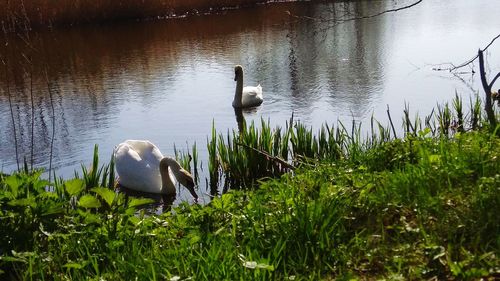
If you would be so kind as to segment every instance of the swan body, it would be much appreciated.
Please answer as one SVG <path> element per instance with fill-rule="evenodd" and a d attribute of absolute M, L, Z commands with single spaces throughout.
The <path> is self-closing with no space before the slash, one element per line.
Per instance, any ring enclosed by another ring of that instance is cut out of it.
<path fill-rule="evenodd" d="M 126 140 L 115 147 L 114 152 L 115 166 L 119 179 L 119 184 L 127 188 L 142 192 L 175 195 L 176 191 L 175 185 L 177 180 L 189 190 L 193 197 L 197 198 L 194 188 L 194 182 L 190 173 L 183 169 L 175 159 L 167 156 L 163 156 L 158 147 L 149 141 L 145 140 Z"/>
<path fill-rule="evenodd" d="M 237 81 L 236 89 L 234 98 L 232 106 L 236 108 L 243 108 L 252 107 L 260 105 L 263 101 L 263 97 L 262 88 L 260 84 L 257 86 L 249 86 L 243 87 L 243 68 L 239 65 L 235 65 L 235 76 L 234 80 Z"/>

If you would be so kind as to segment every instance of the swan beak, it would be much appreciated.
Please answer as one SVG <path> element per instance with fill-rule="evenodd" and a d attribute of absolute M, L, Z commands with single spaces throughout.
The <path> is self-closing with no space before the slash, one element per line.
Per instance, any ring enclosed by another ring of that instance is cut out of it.
<path fill-rule="evenodd" d="M 183 168 L 180 172 L 183 174 L 182 180 L 179 180 L 182 185 L 184 185 L 195 199 L 198 199 L 198 196 L 195 191 L 194 187 L 195 185 L 194 180 L 191 174 L 185 170 Z"/>

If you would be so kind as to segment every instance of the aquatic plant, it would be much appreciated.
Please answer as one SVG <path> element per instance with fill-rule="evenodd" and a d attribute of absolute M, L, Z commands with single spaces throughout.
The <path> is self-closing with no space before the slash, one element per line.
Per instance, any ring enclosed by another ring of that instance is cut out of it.
<path fill-rule="evenodd" d="M 215 128 L 214 121 L 212 121 L 212 127 L 210 139 L 207 136 L 207 141 L 208 161 L 209 183 L 207 181 L 207 186 L 209 186 L 211 196 L 218 193 L 218 186 L 220 177 L 219 170 L 220 165 L 217 156 L 217 134 Z"/>
<path fill-rule="evenodd" d="M 99 159 L 98 146 L 97 143 L 94 147 L 93 157 L 93 161 L 90 170 L 82 164 L 81 168 L 83 176 L 83 180 L 87 189 L 100 186 L 106 187 L 114 189 L 115 185 L 114 157 L 112 155 L 109 164 L 103 165 L 99 168 Z M 75 172 L 75 178 L 79 178 L 79 175 Z"/>
<path fill-rule="evenodd" d="M 345 158 L 356 164 L 361 160 L 366 161 L 365 152 L 371 149 L 382 147 L 382 151 L 389 149 L 388 142 L 397 140 L 390 145 L 399 143 L 397 133 L 388 108 L 389 123 L 386 127 L 372 117 L 368 137 L 363 138 L 361 123 L 353 121 L 349 129 L 340 120 L 336 126 L 324 124 L 315 132 L 313 128 L 292 120 L 283 127 L 271 128 L 268 121 L 261 120 L 259 127 L 253 121 L 249 126 L 243 121 L 242 130 L 229 132 L 225 134 L 217 133 L 213 123 L 211 138 L 206 140 L 209 156 L 209 173 L 211 190 L 215 189 L 220 179 L 224 179 L 223 193 L 229 189 L 245 189 L 255 187 L 258 181 L 265 178 L 276 178 L 302 165 L 313 165 L 318 162 L 327 161 L 334 162 Z M 437 105 L 437 114 L 432 111 L 423 121 L 418 115 L 410 116 L 410 108 L 406 104 L 403 113 L 403 130 L 404 136 L 400 141 L 409 141 L 413 138 L 425 136 L 436 137 L 451 137 L 458 133 L 477 129 L 486 124 L 481 116 L 481 103 L 478 97 L 471 101 L 470 108 L 470 114 L 465 115 L 462 99 L 457 94 L 452 102 L 452 108 L 446 103 Z M 410 159 L 416 156 L 409 152 Z M 391 137 L 391 128 L 393 132 Z"/>
<path fill-rule="evenodd" d="M 195 142 L 192 147 L 190 152 L 186 152 L 178 149 L 174 143 L 174 152 L 175 158 L 181 165 L 185 170 L 190 172 L 193 176 L 195 184 L 199 182 L 199 172 L 198 167 L 200 166 L 199 161 L 199 160 L 196 142 Z M 193 162 L 192 167 L 191 165 L 191 161 Z M 189 151 L 189 145 L 187 145 L 188 147 L 188 151 Z"/>
<path fill-rule="evenodd" d="M 290 173 L 282 174 L 280 178 L 259 182 L 259 189 L 244 191 L 230 190 L 204 206 L 181 204 L 171 212 L 158 215 L 146 215 L 134 207 L 147 201 L 129 198 L 108 188 L 100 187 L 87 188 L 84 179 L 73 179 L 52 184 L 40 178 L 40 173 L 0 175 L 0 234 L 4 239 L 0 240 L 0 279 L 121 279 L 134 278 L 147 280 L 208 279 L 308 280 L 356 278 L 433 279 L 494 279 L 498 272 L 498 235 L 500 227 L 496 212 L 500 199 L 498 188 L 500 184 L 500 139 L 489 130 L 467 131 L 443 137 L 433 137 L 428 129 L 415 135 L 409 134 L 403 139 L 394 139 L 358 150 L 356 162 L 344 157 L 332 161 L 314 162 L 309 158 Z M 54 186 L 56 192 L 47 191 L 46 186 Z"/>
<path fill-rule="evenodd" d="M 257 180 L 266 177 L 274 177 L 282 174 L 288 171 L 291 166 L 285 162 L 289 154 L 288 143 L 288 131 L 283 132 L 280 128 L 272 130 L 268 122 L 261 120 L 260 129 L 253 123 L 240 132 L 233 131 L 231 135 L 228 131 L 226 137 L 220 133 L 216 138 L 216 132 L 214 126 L 212 130 L 212 138 L 208 145 L 210 161 L 210 174 L 218 177 L 219 173 L 223 175 L 225 182 L 225 187 L 238 188 L 245 188 L 250 187 L 255 184 Z"/>

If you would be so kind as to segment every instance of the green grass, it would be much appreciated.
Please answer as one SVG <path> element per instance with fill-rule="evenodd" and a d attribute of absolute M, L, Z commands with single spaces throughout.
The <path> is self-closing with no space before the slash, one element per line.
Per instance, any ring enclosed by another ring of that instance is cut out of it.
<path fill-rule="evenodd" d="M 245 132 L 219 135 L 214 131 L 208 140 L 210 173 L 227 182 L 227 176 L 243 173 L 253 179 L 232 180 L 241 190 L 229 186 L 228 191 L 204 206 L 183 204 L 166 213 L 153 215 L 137 208 L 150 200 L 125 197 L 109 188 L 109 167 L 100 168 L 97 158 L 83 178 L 53 183 L 40 179 L 40 172 L 0 175 L 0 279 L 73 280 L 119 280 L 126 279 L 151 280 L 280 280 L 422 279 L 461 280 L 496 279 L 500 274 L 500 221 L 496 215 L 500 203 L 500 138 L 479 119 L 474 127 L 470 114 L 462 114 L 464 128 L 460 131 L 453 126 L 460 105 L 455 104 L 447 110 L 443 106 L 440 113 L 421 122 L 414 117 L 400 139 L 390 138 L 390 130 L 372 119 L 372 126 L 379 134 L 362 139 L 358 124 L 348 131 L 343 125 L 322 128 L 317 134 L 310 134 L 312 129 L 293 122 L 294 126 L 272 129 L 263 121 L 260 130 L 251 124 Z M 257 161 L 266 177 L 228 166 L 249 167 Z M 294 165 L 293 172 L 281 170 L 274 156 Z M 440 123 L 434 120 L 440 116 L 447 119 Z M 229 171 L 220 169 L 227 164 Z"/>
<path fill-rule="evenodd" d="M 249 189 L 258 188 L 260 179 L 276 178 L 298 167 L 305 166 L 314 166 L 317 161 L 324 161 L 335 162 L 348 159 L 352 163 L 367 165 L 366 161 L 376 161 L 376 165 L 380 168 L 386 168 L 402 162 L 415 160 L 415 153 L 411 150 L 413 139 L 422 137 L 431 139 L 452 138 L 457 134 L 476 130 L 480 128 L 492 130 L 481 117 L 481 103 L 478 97 L 471 101 L 470 114 L 464 114 L 463 100 L 457 94 L 452 101 L 452 108 L 447 103 L 437 106 L 436 114 L 432 113 L 423 120 L 417 115 L 411 116 L 409 106 L 405 105 L 403 117 L 403 130 L 398 137 L 388 109 L 389 124 L 385 126 L 372 117 L 370 127 L 371 131 L 366 137 L 362 136 L 361 123 L 352 122 L 350 129 L 341 122 L 334 125 L 323 124 L 317 131 L 299 122 L 294 122 L 293 117 L 282 127 L 271 128 L 268 121 L 261 120 L 259 127 L 253 122 L 248 126 L 244 123 L 241 130 L 229 132 L 225 134 L 217 132 L 213 123 L 211 137 L 207 142 L 207 147 L 209 154 L 209 173 L 211 189 L 216 189 L 219 185 L 223 186 L 222 190 L 237 189 Z M 376 159 L 372 160 L 365 157 L 372 153 L 385 154 Z M 401 142 L 409 142 L 409 146 L 401 145 Z M 401 153 L 396 158 L 395 153 Z M 411 151 L 400 151 L 403 149 Z"/>

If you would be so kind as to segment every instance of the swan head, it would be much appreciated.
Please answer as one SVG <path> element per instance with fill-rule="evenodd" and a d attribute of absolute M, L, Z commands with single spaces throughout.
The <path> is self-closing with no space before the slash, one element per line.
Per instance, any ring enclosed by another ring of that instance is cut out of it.
<path fill-rule="evenodd" d="M 234 81 L 237 81 L 239 77 L 242 77 L 243 75 L 243 69 L 241 65 L 236 65 L 235 68 L 235 76 Z"/>
<path fill-rule="evenodd" d="M 175 187 L 172 183 L 170 179 L 169 172 L 169 168 L 179 183 L 188 189 L 188 190 L 195 199 L 198 199 L 198 195 L 196 193 L 194 189 L 195 185 L 193 177 L 189 172 L 182 168 L 178 162 L 174 159 L 170 157 L 164 157 L 160 162 L 160 173 L 162 177 L 163 184 L 168 190 L 168 184 L 173 185 L 173 190 L 171 189 L 167 191 L 167 194 L 175 195 Z"/>

